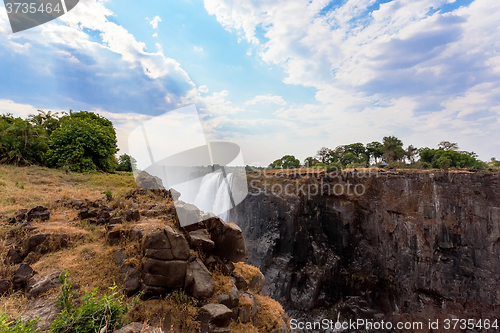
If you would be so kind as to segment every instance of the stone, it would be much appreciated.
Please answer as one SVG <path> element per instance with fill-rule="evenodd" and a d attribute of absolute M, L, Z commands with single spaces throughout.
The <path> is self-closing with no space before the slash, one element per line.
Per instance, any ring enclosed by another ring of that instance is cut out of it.
<path fill-rule="evenodd" d="M 27 309 L 21 316 L 23 321 L 40 319 L 34 328 L 39 330 L 43 332 L 48 330 L 52 322 L 57 316 L 60 311 L 55 304 L 55 300 L 49 299 L 34 299 L 27 304 Z"/>
<path fill-rule="evenodd" d="M 4 262 L 7 265 L 11 265 L 21 263 L 23 260 L 24 259 L 22 253 L 19 249 L 13 248 L 9 249 L 9 250 L 5 259 Z"/>
<path fill-rule="evenodd" d="M 253 294 L 247 292 L 243 292 L 240 297 L 240 302 L 238 310 L 238 314 L 239 320 L 243 323 L 247 323 L 251 321 L 258 312 L 258 307 L 256 299 Z"/>
<path fill-rule="evenodd" d="M 135 209 L 133 209 L 132 212 L 132 220 L 137 221 L 141 220 L 140 219 L 140 214 L 139 210 Z M 135 205 L 137 205 L 136 203 Z M 133 205 L 134 207 L 134 204 Z"/>
<path fill-rule="evenodd" d="M 145 254 L 146 257 L 161 260 L 173 260 L 174 258 L 172 254 L 172 250 L 170 249 L 146 249 Z"/>
<path fill-rule="evenodd" d="M 223 274 L 227 276 L 230 276 L 233 272 L 235 268 L 234 264 L 230 261 L 225 262 L 221 263 L 220 264 L 220 269 Z"/>
<path fill-rule="evenodd" d="M 49 234 L 38 234 L 30 237 L 25 241 L 24 248 L 24 254 L 25 256 L 29 253 L 33 251 L 37 250 L 38 247 L 46 242 L 49 236 Z M 43 252 L 45 251 L 40 251 Z"/>
<path fill-rule="evenodd" d="M 143 238 L 145 234 L 145 229 L 137 226 L 133 226 L 130 230 L 130 239 L 134 241 L 142 241 Z"/>
<path fill-rule="evenodd" d="M 189 225 L 197 223 L 201 220 L 201 215 L 199 209 L 194 205 L 180 201 L 175 201 L 175 208 L 179 223 L 181 227 L 189 226 Z"/>
<path fill-rule="evenodd" d="M 183 287 L 187 268 L 187 262 L 178 260 L 164 261 L 148 258 L 145 263 L 143 268 L 144 276 L 144 283 L 151 286 L 173 288 L 178 288 Z"/>
<path fill-rule="evenodd" d="M 217 217 L 213 217 L 205 221 L 208 231 L 210 232 L 211 238 L 215 243 L 214 254 L 233 262 L 243 262 L 248 260 L 248 254 L 246 245 L 241 228 L 234 223 L 230 222 L 226 223 Z"/>
<path fill-rule="evenodd" d="M 88 218 L 97 218 L 99 214 L 98 210 L 94 210 L 96 209 L 89 211 L 88 214 Z"/>
<path fill-rule="evenodd" d="M 261 292 L 261 291 L 265 285 L 266 282 L 265 277 L 261 272 L 258 272 L 251 280 L 249 284 L 249 289 L 254 292 L 258 293 Z"/>
<path fill-rule="evenodd" d="M 78 217 L 81 219 L 87 219 L 89 216 L 89 212 L 88 208 L 82 208 L 78 214 Z"/>
<path fill-rule="evenodd" d="M 116 245 L 118 244 L 126 238 L 127 238 L 127 231 L 122 229 L 120 224 L 116 224 L 118 225 L 109 225 L 108 232 L 106 236 L 106 242 L 110 245 Z"/>
<path fill-rule="evenodd" d="M 26 218 L 28 222 L 33 220 L 36 219 L 40 219 L 41 221 L 45 221 L 49 219 L 50 217 L 50 211 L 45 207 L 41 206 L 37 206 L 29 211 Z"/>
<path fill-rule="evenodd" d="M 140 297 L 141 300 L 147 300 L 152 298 L 156 298 L 162 296 L 166 294 L 166 288 L 164 287 L 160 287 L 150 286 L 143 283 L 140 290 L 142 293 Z"/>
<path fill-rule="evenodd" d="M 36 298 L 41 294 L 51 289 L 55 288 L 59 286 L 59 277 L 62 272 L 58 271 L 45 276 L 34 276 L 28 281 L 26 289 L 28 298 Z"/>
<path fill-rule="evenodd" d="M 169 191 L 171 196 L 173 200 L 173 201 L 177 201 L 179 198 L 181 194 L 177 191 L 175 189 L 171 188 Z"/>
<path fill-rule="evenodd" d="M 171 250 L 172 248 L 172 254 L 175 259 L 179 259 L 184 260 L 188 259 L 190 253 L 190 249 L 188 244 L 184 236 L 169 226 L 167 226 L 163 229 L 165 233 L 168 238 L 170 245 Z"/>
<path fill-rule="evenodd" d="M 12 282 L 13 280 L 13 285 L 15 289 L 19 289 L 24 288 L 27 284 L 29 280 L 34 273 L 33 269 L 28 265 L 26 264 L 21 264 L 17 271 L 15 273 Z"/>
<path fill-rule="evenodd" d="M 197 259 L 189 263 L 187 267 L 186 279 L 186 288 L 194 297 L 198 299 L 202 299 L 210 297 L 213 295 L 215 288 L 213 279 L 211 274 L 200 259 L 196 258 Z"/>
<path fill-rule="evenodd" d="M 214 248 L 215 244 L 210 238 L 210 235 L 206 229 L 200 229 L 188 233 L 188 238 L 189 244 L 191 248 L 198 249 L 202 250 L 206 252 L 210 251 Z"/>
<path fill-rule="evenodd" d="M 216 332 L 217 329 L 222 328 L 226 328 L 229 326 L 232 316 L 232 311 L 226 306 L 222 304 L 207 304 L 199 310 L 198 318 L 200 321 L 200 325 L 201 333 L 209 333 Z"/>
<path fill-rule="evenodd" d="M 122 224 L 123 222 L 123 217 L 114 217 L 110 219 L 109 223 L 112 224 Z"/>
<path fill-rule="evenodd" d="M 239 306 L 240 297 L 239 292 L 236 286 L 234 279 L 232 277 L 231 282 L 231 290 L 229 295 L 230 299 L 230 308 L 235 308 Z"/>
<path fill-rule="evenodd" d="M 148 233 L 144 239 L 143 246 L 144 249 L 169 249 L 171 248 L 169 240 L 167 236 L 163 230 L 161 229 L 157 229 L 153 231 L 149 233 Z"/>
<path fill-rule="evenodd" d="M 132 211 L 130 210 L 126 210 L 124 213 L 124 217 L 127 222 L 133 221 L 132 220 Z"/>
<path fill-rule="evenodd" d="M 234 277 L 236 286 L 239 291 L 244 291 L 248 290 L 248 284 L 245 278 L 241 275 L 237 273 L 233 273 L 232 276 Z"/>
<path fill-rule="evenodd" d="M 1 279 L 0 282 L 0 296 L 4 294 L 9 291 L 12 285 L 10 281 L 5 279 Z"/>
<path fill-rule="evenodd" d="M 123 285 L 123 289 L 126 295 L 130 297 L 137 293 L 141 287 L 141 283 L 140 280 L 142 275 L 140 271 L 134 267 L 130 265 L 122 265 L 120 268 L 120 277 L 122 281 Z"/>
<path fill-rule="evenodd" d="M 151 175 L 144 171 L 142 171 L 142 172 L 135 176 L 135 181 L 137 185 L 138 186 L 145 189 L 164 189 L 164 187 L 160 178 Z"/>

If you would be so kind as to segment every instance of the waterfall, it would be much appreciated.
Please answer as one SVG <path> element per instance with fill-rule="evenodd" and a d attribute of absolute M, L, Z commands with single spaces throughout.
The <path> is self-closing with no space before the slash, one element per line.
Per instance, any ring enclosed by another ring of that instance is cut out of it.
<path fill-rule="evenodd" d="M 208 174 L 203 177 L 199 190 L 193 203 L 195 205 L 201 210 L 205 212 L 212 212 L 225 221 L 229 218 L 229 211 L 232 207 L 232 204 L 230 194 L 233 184 L 233 173 L 229 173 L 225 180 L 221 172 L 214 172 Z"/>

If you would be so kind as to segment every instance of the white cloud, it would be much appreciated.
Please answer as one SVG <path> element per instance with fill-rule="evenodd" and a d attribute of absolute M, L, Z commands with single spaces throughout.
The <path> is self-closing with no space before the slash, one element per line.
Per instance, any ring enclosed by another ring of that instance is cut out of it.
<path fill-rule="evenodd" d="M 161 22 L 162 21 L 160 17 L 160 16 L 156 15 L 158 16 L 156 16 L 151 20 L 150 21 L 147 17 L 146 20 L 148 20 L 153 29 L 157 29 L 158 27 L 159 22 Z"/>
<path fill-rule="evenodd" d="M 194 46 L 194 51 L 197 52 L 203 52 L 203 48 L 202 47 Z"/>
<path fill-rule="evenodd" d="M 0 114 L 3 114 L 10 113 L 17 117 L 22 117 L 24 118 L 31 114 L 37 114 L 37 108 L 36 108 L 31 105 L 26 104 L 16 103 L 12 100 L 0 99 Z"/>
<path fill-rule="evenodd" d="M 250 100 L 245 103 L 247 105 L 254 105 L 258 103 L 273 103 L 279 105 L 286 105 L 286 101 L 284 100 L 282 96 L 272 95 L 268 94 L 270 95 L 259 95 Z"/>
<path fill-rule="evenodd" d="M 156 37 L 158 37 L 158 35 L 159 34 L 155 33 L 151 36 Z"/>
<path fill-rule="evenodd" d="M 331 0 L 281 0 L 273 1 L 251 0 L 243 2 L 234 0 L 204 0 L 207 13 L 214 15 L 225 29 L 235 32 L 259 50 L 258 54 L 263 61 L 283 68 L 286 74 L 284 83 L 317 88 L 316 99 L 320 104 L 300 105 L 280 109 L 276 115 L 305 122 L 304 131 L 313 136 L 317 132 L 328 133 L 326 127 L 334 128 L 357 141 L 361 140 L 350 133 L 372 140 L 397 132 L 403 137 L 418 140 L 412 144 L 418 144 L 439 138 L 447 140 L 446 135 L 460 142 L 475 142 L 479 148 L 483 145 L 475 138 L 488 135 L 498 142 L 500 130 L 497 112 L 500 101 L 493 92 L 500 86 L 500 51 L 498 21 L 500 14 L 500 2 L 493 0 L 476 0 L 469 5 L 447 13 L 437 10 L 448 0 L 394 0 L 377 6 L 375 0 L 348 0 L 329 10 L 324 10 Z M 265 40 L 257 38 L 256 29 L 263 29 Z M 246 105 L 258 103 L 252 100 Z"/>
<path fill-rule="evenodd" d="M 246 54 L 249 56 L 253 55 L 252 54 L 252 51 L 250 50 L 248 50 Z"/>
<path fill-rule="evenodd" d="M 207 86 L 205 85 L 201 86 L 198 88 L 199 93 L 200 92 L 203 93 L 207 93 L 209 90 Z"/>

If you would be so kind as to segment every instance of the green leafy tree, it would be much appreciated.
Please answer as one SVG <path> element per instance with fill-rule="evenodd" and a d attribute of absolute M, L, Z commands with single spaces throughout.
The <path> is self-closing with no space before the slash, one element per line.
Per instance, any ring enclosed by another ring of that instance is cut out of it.
<path fill-rule="evenodd" d="M 367 144 L 366 147 L 367 154 L 368 154 L 370 159 L 373 158 L 375 163 L 378 163 L 379 159 L 379 158 L 383 157 L 384 151 L 382 143 L 375 141 L 372 142 Z"/>
<path fill-rule="evenodd" d="M 413 164 L 415 163 L 415 159 L 418 153 L 418 149 L 412 145 L 409 145 L 405 151 L 405 156 L 411 164 Z"/>
<path fill-rule="evenodd" d="M 315 158 L 316 157 L 321 163 L 328 164 L 334 152 L 331 149 L 324 147 L 317 151 Z"/>
<path fill-rule="evenodd" d="M 302 164 L 306 167 L 313 167 L 320 161 L 313 157 L 308 157 L 304 160 L 304 164 Z"/>
<path fill-rule="evenodd" d="M 392 162 L 401 160 L 405 156 L 405 152 L 403 148 L 403 144 L 401 140 L 394 136 L 383 137 L 383 154 L 384 160 L 388 163 L 392 163 Z"/>
<path fill-rule="evenodd" d="M 272 163 L 271 163 L 269 167 L 273 169 L 278 169 L 282 168 L 285 169 L 296 168 L 300 168 L 300 160 L 296 159 L 293 155 L 285 155 L 280 159 L 276 160 Z"/>
<path fill-rule="evenodd" d="M 356 157 L 355 162 L 351 162 L 354 163 L 363 163 L 368 164 L 369 162 L 370 157 L 365 147 L 362 143 L 353 143 L 355 144 L 351 144 L 344 146 L 344 149 L 345 153 L 351 153 Z"/>
<path fill-rule="evenodd" d="M 137 163 L 136 159 L 131 156 L 127 154 L 124 154 L 119 157 L 118 162 L 117 171 L 127 171 L 131 172 L 137 165 Z"/>
<path fill-rule="evenodd" d="M 442 141 L 438 144 L 438 148 L 440 149 L 447 150 L 452 150 L 457 151 L 459 148 L 457 143 L 453 143 L 448 141 Z"/>
<path fill-rule="evenodd" d="M 116 160 L 114 156 L 118 150 L 115 131 L 111 122 L 107 119 L 91 112 L 81 111 L 82 112 L 72 113 L 61 118 L 61 126 L 52 132 L 49 142 L 49 149 L 46 155 L 48 165 L 52 167 L 68 167 L 71 171 L 82 172 L 94 171 L 98 169 L 105 171 L 113 171 L 116 167 Z"/>
<path fill-rule="evenodd" d="M 474 153 L 464 152 L 459 152 L 454 150 L 436 149 L 431 149 L 426 147 L 420 150 L 420 157 L 421 161 L 427 163 L 431 164 L 435 168 L 441 168 L 445 169 L 450 167 L 465 168 L 471 168 L 478 167 L 482 168 L 482 164 L 481 161 L 477 160 Z"/>

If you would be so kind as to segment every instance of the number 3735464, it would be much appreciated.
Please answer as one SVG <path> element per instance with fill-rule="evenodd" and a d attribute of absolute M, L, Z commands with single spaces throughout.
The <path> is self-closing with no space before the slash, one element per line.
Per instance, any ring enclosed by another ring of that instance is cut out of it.
<path fill-rule="evenodd" d="M 46 14 L 56 13 L 58 14 L 63 10 L 58 2 L 54 7 L 51 3 L 6 3 L 6 9 L 8 14 L 13 13 L 22 13 L 26 14 L 31 13 L 31 14 L 38 13 L 48 13 Z"/>

